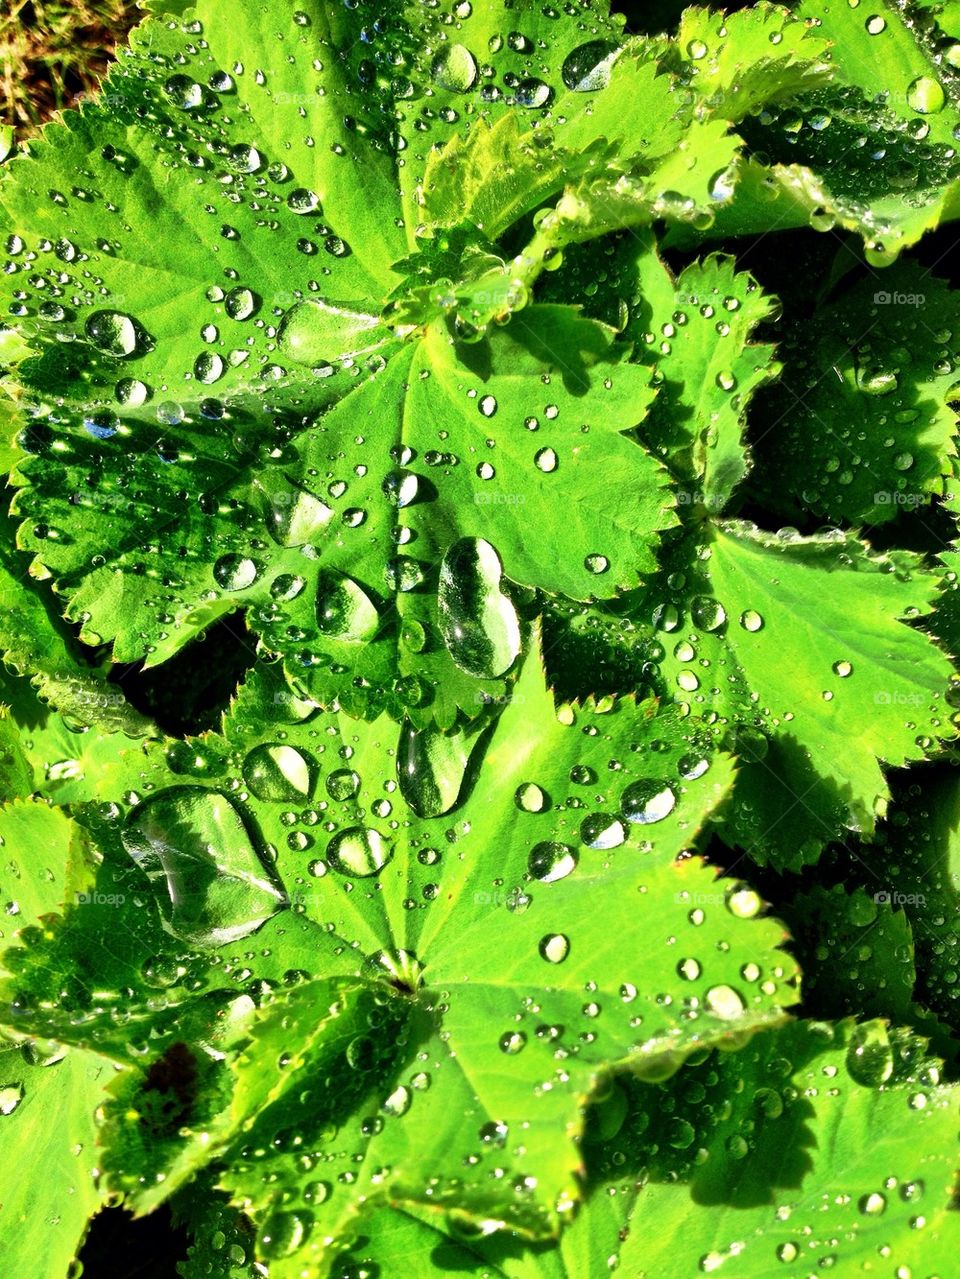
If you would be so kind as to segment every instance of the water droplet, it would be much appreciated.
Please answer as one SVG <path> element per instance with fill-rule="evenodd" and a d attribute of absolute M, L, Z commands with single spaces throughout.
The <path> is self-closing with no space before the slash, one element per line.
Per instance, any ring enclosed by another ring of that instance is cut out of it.
<path fill-rule="evenodd" d="M 570 948 L 569 938 L 563 934 L 554 933 L 543 936 L 539 944 L 539 955 L 548 962 L 556 964 L 563 962 L 568 956 Z"/>
<path fill-rule="evenodd" d="M 228 554 L 217 560 L 213 568 L 213 576 L 220 586 L 229 591 L 237 591 L 249 588 L 258 578 L 258 567 L 252 559 L 236 554 Z"/>
<path fill-rule="evenodd" d="M 935 114 L 942 110 L 946 101 L 945 91 L 939 81 L 931 77 L 922 76 L 913 80 L 907 88 L 907 103 L 915 111 L 922 114 Z"/>
<path fill-rule="evenodd" d="M 528 859 L 528 869 L 531 876 L 545 883 L 551 883 L 566 877 L 576 868 L 577 860 L 576 855 L 570 847 L 564 844 L 552 841 L 544 841 L 537 844 L 531 849 Z"/>
<path fill-rule="evenodd" d="M 435 57 L 431 66 L 431 75 L 441 88 L 458 93 L 467 93 L 474 85 L 478 77 L 478 66 L 472 54 L 463 44 L 454 43 L 444 45 Z"/>
<path fill-rule="evenodd" d="M 406 722 L 401 730 L 397 754 L 397 771 L 401 793 L 415 813 L 422 818 L 435 817 L 447 812 L 457 802 L 473 743 L 461 729 L 444 733 L 431 726 L 418 730 Z"/>
<path fill-rule="evenodd" d="M 235 287 L 228 292 L 224 299 L 224 308 L 228 316 L 234 320 L 242 322 L 252 317 L 259 307 L 259 298 L 247 287 Z"/>
<path fill-rule="evenodd" d="M 523 1049 L 527 1041 L 527 1037 L 525 1033 L 520 1031 L 511 1031 L 502 1035 L 499 1041 L 499 1046 L 501 1051 L 508 1055 L 515 1055 Z"/>
<path fill-rule="evenodd" d="M 893 1072 L 893 1053 L 885 1026 L 879 1022 L 871 1022 L 854 1027 L 846 1053 L 846 1065 L 851 1078 L 865 1087 L 877 1087 L 888 1080 Z"/>
<path fill-rule="evenodd" d="M 744 1000 L 736 990 L 726 985 L 719 985 L 708 989 L 704 1001 L 705 1007 L 714 1015 L 724 1020 L 733 1020 L 741 1016 L 745 1008 Z"/>
<path fill-rule="evenodd" d="M 704 596 L 694 597 L 691 606 L 691 619 L 695 627 L 710 632 L 719 628 L 726 620 L 726 614 L 722 605 L 715 599 Z"/>
<path fill-rule="evenodd" d="M 346 876 L 362 878 L 376 875 L 390 860 L 393 850 L 391 842 L 375 829 L 357 826 L 339 831 L 330 841 L 327 847 L 327 860 L 333 869 Z"/>
<path fill-rule="evenodd" d="M 881 1192 L 872 1192 L 861 1197 L 858 1202 L 859 1211 L 863 1214 L 873 1216 L 877 1216 L 881 1215 L 885 1212 L 887 1205 L 886 1197 Z"/>
<path fill-rule="evenodd" d="M 619 46 L 611 41 L 595 40 L 581 45 L 568 54 L 562 65 L 561 77 L 566 88 L 579 93 L 598 92 L 606 88 L 610 81 L 613 65 L 620 52 Z"/>
<path fill-rule="evenodd" d="M 609 567 L 609 561 L 607 557 L 597 553 L 593 553 L 585 557 L 584 565 L 588 572 L 595 575 L 599 575 L 605 573 Z"/>
<path fill-rule="evenodd" d="M 353 579 L 330 572 L 320 574 L 317 592 L 317 626 L 323 635 L 341 642 L 358 643 L 369 641 L 377 632 L 381 623 L 378 611 L 364 590 Z"/>
<path fill-rule="evenodd" d="M 219 354 L 212 352 L 203 352 L 196 359 L 194 365 L 194 376 L 201 382 L 209 385 L 220 379 L 225 371 L 225 363 Z"/>
<path fill-rule="evenodd" d="M 138 336 L 135 322 L 130 316 L 120 312 L 104 310 L 90 314 L 85 323 L 85 331 L 92 344 L 103 353 L 119 358 L 128 357 L 136 353 L 138 345 Z"/>
<path fill-rule="evenodd" d="M 12 1114 L 20 1104 L 24 1096 L 24 1089 L 22 1083 L 8 1083 L 0 1086 L 0 1115 L 6 1116 Z"/>
<path fill-rule="evenodd" d="M 666 818 L 676 806 L 676 795 L 667 782 L 661 779 L 641 779 L 627 787 L 621 798 L 621 811 L 627 822 L 644 825 L 656 823 Z"/>
<path fill-rule="evenodd" d="M 520 81 L 514 88 L 514 97 L 517 104 L 522 107 L 534 109 L 546 107 L 550 102 L 553 95 L 551 87 L 543 81 L 533 76 Z"/>
<path fill-rule="evenodd" d="M 304 188 L 296 188 L 289 193 L 286 203 L 289 210 L 299 216 L 315 215 L 321 211 L 321 202 L 318 195 L 314 191 Z"/>
<path fill-rule="evenodd" d="M 626 841 L 626 831 L 622 822 L 613 815 L 605 813 L 594 813 L 584 819 L 580 828 L 580 838 L 587 847 L 596 850 L 603 850 L 618 847 Z"/>
<path fill-rule="evenodd" d="M 295 1213 L 283 1210 L 277 1210 L 270 1213 L 264 1221 L 258 1234 L 257 1243 L 258 1254 L 269 1260 L 278 1260 L 293 1254 L 301 1247 L 306 1235 L 306 1228 L 301 1217 Z"/>
<path fill-rule="evenodd" d="M 832 669 L 834 674 L 841 678 L 845 678 L 851 675 L 853 668 L 850 662 L 846 661 L 838 661 L 833 664 Z"/>
<path fill-rule="evenodd" d="M 518 787 L 514 797 L 517 807 L 527 813 L 539 813 L 545 810 L 547 803 L 547 797 L 541 787 L 532 782 L 525 782 Z"/>
<path fill-rule="evenodd" d="M 361 780 L 358 774 L 350 769 L 337 769 L 328 775 L 325 782 L 326 790 L 330 798 L 338 802 L 345 802 L 355 798 L 359 791 Z"/>
<path fill-rule="evenodd" d="M 695 39 L 688 42 L 686 49 L 688 57 L 695 62 L 701 60 L 706 56 L 708 51 L 708 46 L 701 40 Z"/>
<path fill-rule="evenodd" d="M 760 614 L 753 610 L 745 610 L 740 617 L 740 623 L 743 628 L 749 632 L 754 633 L 760 631 L 764 624 L 764 620 Z"/>
<path fill-rule="evenodd" d="M 311 299 L 293 306 L 283 317 L 278 334 L 278 350 L 291 361 L 314 368 L 328 366 L 335 360 L 350 358 L 355 359 L 372 351 L 388 336 L 388 331 L 381 323 L 378 315 L 363 311 L 354 306 L 322 299 Z"/>
<path fill-rule="evenodd" d="M 535 456 L 535 464 L 543 473 L 550 473 L 556 470 L 558 461 L 556 452 L 551 448 L 547 447 L 539 450 Z"/>
<path fill-rule="evenodd" d="M 117 382 L 115 389 L 115 394 L 118 402 L 125 407 L 132 408 L 139 407 L 145 403 L 149 395 L 149 387 L 144 383 L 136 379 L 124 378 Z"/>
<path fill-rule="evenodd" d="M 491 544 L 481 539 L 464 538 L 453 544 L 446 553 L 441 564 L 437 604 L 440 627 L 444 642 L 455 664 L 463 671 L 478 678 L 498 678 L 510 668 L 520 653 L 521 641 L 519 620 L 513 605 L 500 586 L 502 571 L 499 557 Z"/>
<path fill-rule="evenodd" d="M 252 933 L 284 905 L 284 897 L 255 850 L 239 813 L 227 798 L 216 791 L 195 787 L 174 787 L 152 796 L 133 808 L 121 833 L 125 849 L 163 893 L 159 901 L 168 931 L 189 944 L 203 947 L 224 945 Z"/>
<path fill-rule="evenodd" d="M 309 796 L 311 789 L 311 771 L 309 762 L 298 750 L 286 744 L 263 744 L 254 748 L 246 757 L 243 767 L 244 780 L 252 793 L 261 800 L 276 802 L 295 802 Z"/>

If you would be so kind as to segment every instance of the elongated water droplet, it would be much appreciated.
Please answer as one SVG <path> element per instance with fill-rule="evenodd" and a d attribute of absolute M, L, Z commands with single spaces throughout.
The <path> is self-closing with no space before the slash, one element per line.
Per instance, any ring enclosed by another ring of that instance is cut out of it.
<path fill-rule="evenodd" d="M 519 620 L 512 603 L 500 588 L 502 573 L 499 557 L 492 545 L 484 540 L 466 538 L 449 547 L 441 565 L 437 605 L 441 632 L 450 655 L 459 668 L 478 678 L 497 678 L 508 670 L 520 653 L 521 641 Z"/>
<path fill-rule="evenodd" d="M 278 335 L 278 348 L 285 357 L 296 363 L 313 367 L 322 366 L 347 357 L 356 357 L 373 349 L 389 337 L 389 331 L 381 324 L 379 315 L 364 311 L 354 304 L 320 299 L 312 299 L 294 306 L 283 318 Z"/>
<path fill-rule="evenodd" d="M 401 730 L 397 756 L 397 773 L 401 792 L 413 811 L 422 818 L 438 816 L 450 810 L 457 801 L 472 748 L 477 739 L 475 735 L 471 738 L 462 730 L 445 733 L 431 726 L 418 730 L 406 722 Z"/>
<path fill-rule="evenodd" d="M 129 854 L 163 893 L 160 904 L 167 930 L 190 945 L 220 946 L 251 934 L 284 905 L 285 898 L 255 850 L 240 815 L 227 798 L 216 791 L 193 787 L 179 787 L 161 791 L 132 810 L 122 831 L 122 840 Z"/>

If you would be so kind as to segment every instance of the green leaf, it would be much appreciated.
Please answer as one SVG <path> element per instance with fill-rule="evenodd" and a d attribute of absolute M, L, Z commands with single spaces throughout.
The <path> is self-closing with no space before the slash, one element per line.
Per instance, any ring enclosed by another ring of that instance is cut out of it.
<path fill-rule="evenodd" d="M 785 377 L 756 416 L 754 430 L 762 461 L 754 484 L 767 507 L 792 516 L 805 507 L 833 521 L 882 523 L 926 504 L 932 495 L 941 493 L 956 454 L 956 410 L 949 405 L 956 376 L 947 343 L 956 312 L 956 297 L 944 283 L 905 259 L 882 275 L 860 281 L 829 306 L 818 308 L 815 315 L 797 317 L 788 334 Z M 917 344 L 918 328 L 925 338 L 922 353 Z"/>
<path fill-rule="evenodd" d="M 955 1027 L 958 998 L 955 940 L 960 903 L 960 836 L 960 791 L 953 768 L 925 776 L 922 790 L 906 786 L 898 796 L 887 823 L 881 829 L 871 855 L 881 889 L 907 916 L 914 934 L 918 971 L 917 995 L 921 1003 Z"/>
<path fill-rule="evenodd" d="M 607 1236 L 607 1249 L 627 1272 L 732 1273 L 744 1279 L 775 1274 L 781 1266 L 817 1267 L 828 1253 L 839 1273 L 857 1273 L 881 1256 L 891 1269 L 930 1274 L 948 1272 L 958 1239 L 958 1219 L 952 1205 L 956 1141 L 950 1116 L 956 1112 L 956 1087 L 939 1083 L 938 1063 L 925 1056 L 920 1042 L 877 1022 L 846 1024 L 803 1023 L 755 1038 L 740 1054 L 718 1054 L 647 1096 L 649 1087 L 625 1084 L 631 1110 L 614 1142 L 602 1150 L 598 1162 L 607 1176 L 621 1179 L 623 1166 L 645 1183 L 640 1195 L 622 1197 L 622 1233 Z M 702 1101 L 678 1109 L 685 1088 Z"/>
<path fill-rule="evenodd" d="M 780 1019 L 795 976 L 776 923 L 756 918 L 760 897 L 716 884 L 714 873 L 692 857 L 676 862 L 731 784 L 727 761 L 699 751 L 704 732 L 694 722 L 627 702 L 574 708 L 557 717 L 535 660 L 530 660 L 484 751 L 467 794 L 449 816 L 419 818 L 397 783 L 396 726 L 383 719 L 367 725 L 320 713 L 262 736 L 238 718 L 227 725 L 228 738 L 200 741 L 193 775 L 169 777 L 162 756 L 138 771 L 148 798 L 126 818 L 127 831 L 189 790 L 195 804 L 238 774 L 245 778 L 245 798 L 234 800 L 259 847 L 272 847 L 293 913 L 277 915 L 257 932 L 256 952 L 265 955 L 286 930 L 284 966 L 324 977 L 275 996 L 251 1030 L 252 1044 L 230 1065 L 236 1079 L 229 1113 L 181 1126 L 181 1137 L 143 1146 L 124 1117 L 139 1112 L 136 1088 L 117 1101 L 111 1145 L 128 1153 L 110 1173 L 145 1211 L 212 1157 L 223 1160 L 223 1183 L 269 1236 L 271 1217 L 318 1179 L 338 1185 L 337 1166 L 298 1166 L 282 1135 L 299 1110 L 301 1089 L 330 1075 L 343 1082 L 311 1121 L 319 1130 L 338 1124 L 344 1172 L 366 1151 L 356 1182 L 308 1201 L 312 1230 L 285 1223 L 319 1264 L 326 1235 L 347 1242 L 359 1228 L 365 1203 L 424 1203 L 477 1220 L 494 1214 L 534 1237 L 556 1231 L 576 1197 L 578 1109 L 606 1062 L 625 1059 L 635 1071 L 661 1077 L 704 1043 L 738 1043 L 757 1027 Z M 532 1177 L 531 1188 L 512 1203 L 486 1176 L 490 1159 L 509 1162 L 510 1179 Z M 253 1124 L 253 1144 L 272 1150 L 276 1179 L 244 1158 Z M 501 1148 L 498 1125 L 524 1134 L 522 1148 Z M 766 974 L 762 986 L 742 979 L 748 959 Z M 371 1017 L 393 1027 L 367 1047 Z M 210 839 L 180 839 L 184 858 Z M 436 762 L 414 751 L 409 773 Z M 424 1198 L 423 1169 L 430 1169 L 431 1189 Z M 581 911 L 586 886 L 592 913 Z"/>
<path fill-rule="evenodd" d="M 662 452 L 674 476 L 689 487 L 679 489 L 677 502 L 704 506 L 717 513 L 724 508 L 749 467 L 749 456 L 743 439 L 747 407 L 758 387 L 774 378 L 780 370 L 771 345 L 750 341 L 753 330 L 773 313 L 775 302 L 763 293 L 749 274 L 736 272 L 735 259 L 712 255 L 686 268 L 675 282 L 668 277 L 655 252 L 638 255 L 638 288 L 628 333 L 644 343 L 641 357 L 656 365 L 659 396 L 641 434 L 653 452 Z"/>
<path fill-rule="evenodd" d="M 7 666 L 20 674 L 28 673 L 39 696 L 79 724 L 95 723 L 102 728 L 123 733 L 132 737 L 145 736 L 150 729 L 149 721 L 129 705 L 118 687 L 109 685 L 100 673 L 86 665 L 76 652 L 77 647 L 67 629 L 55 616 L 49 602 L 27 576 L 28 561 L 0 538 L 0 650 Z"/>
<path fill-rule="evenodd" d="M 931 229 L 957 216 L 960 204 L 953 163 L 957 116 L 951 80 L 937 51 L 908 14 L 886 1 L 870 10 L 806 0 L 795 10 L 795 16 L 815 25 L 817 40 L 832 42 L 826 57 L 834 71 L 830 84 L 740 121 L 739 130 L 757 158 L 738 165 L 735 198 L 721 208 L 709 234 L 722 236 L 761 234 L 772 225 L 779 229 L 811 225 L 821 230 L 842 227 L 863 237 L 869 262 L 884 267 Z M 689 242 L 689 232 L 678 226 L 671 239 Z"/>
<path fill-rule="evenodd" d="M 66 1275 L 72 1266 L 91 1216 L 104 1204 L 104 1194 L 95 1187 L 94 1174 L 98 1164 L 94 1111 L 102 1102 L 110 1065 L 94 1054 L 78 1051 L 44 1054 L 28 1042 L 23 1048 L 0 1046 L 0 1131 L 4 1144 L 4 1157 L 0 1173 L 0 1229 L 3 1233 L 5 1262 L 11 1274 Z"/>
<path fill-rule="evenodd" d="M 601 615 L 575 616 L 564 626 L 583 638 L 604 624 L 613 652 L 607 657 L 614 680 L 629 672 L 641 685 L 694 711 L 716 712 L 716 730 L 744 761 L 724 835 L 759 861 L 794 867 L 815 859 L 824 843 L 845 829 L 870 832 L 889 795 L 881 763 L 898 766 L 925 756 L 938 736 L 953 737 L 945 702 L 952 667 L 928 636 L 903 621 L 930 613 L 937 579 L 906 551 L 873 556 L 857 538 L 835 532 L 804 538 L 789 529 L 775 537 L 743 522 L 707 524 L 698 541 L 678 542 L 659 579 L 624 609 L 631 625 Z M 605 691 L 608 678 L 596 667 L 586 676 Z M 551 646 L 558 670 L 574 654 Z"/>
<path fill-rule="evenodd" d="M 523 515 L 524 534 L 505 528 L 501 555 L 507 577 L 580 597 L 611 595 L 651 564 L 656 533 L 671 522 L 660 469 L 621 433 L 641 420 L 652 396 L 645 371 L 627 364 L 613 334 L 565 309 L 526 307 L 522 278 L 511 325 L 470 349 L 450 342 L 448 294 L 481 305 L 485 288 L 508 297 L 515 272 L 532 283 L 545 264 L 546 241 L 521 270 L 493 243 L 415 235 L 417 193 L 435 141 L 466 107 L 454 68 L 477 69 L 474 57 L 420 8 L 399 8 L 377 35 L 395 57 L 390 86 L 371 82 L 358 13 L 283 6 L 269 18 L 242 8 L 234 22 L 202 4 L 193 20 L 145 23 L 110 78 L 102 101 L 51 125 L 3 186 L 13 307 L 37 354 L 20 365 L 30 416 L 19 475 L 20 541 L 53 583 L 88 644 L 112 643 L 116 659 L 158 664 L 237 607 L 325 704 L 338 696 L 357 713 L 411 709 L 446 726 L 504 688 L 458 678 L 442 648 L 404 649 L 397 641 L 403 619 L 429 630 L 438 561 L 454 541 L 484 532 L 493 502 Z M 478 130 L 546 124 L 552 102 L 573 145 L 596 125 L 582 25 L 531 10 L 497 68 L 512 84 L 510 66 L 537 46 L 549 51 L 557 87 L 524 80 L 510 98 L 478 91 Z M 314 611 L 323 573 L 346 571 L 382 621 L 351 643 L 348 678 L 340 645 L 328 643 Z M 624 62 L 614 99 L 653 94 L 664 122 L 680 109 L 669 80 L 633 56 Z M 615 529 L 593 512 L 601 480 L 592 459 L 602 447 L 607 463 L 631 472 L 630 501 Z M 421 95 L 425 79 L 435 82 L 426 131 L 411 127 L 408 150 L 378 122 L 384 110 Z M 68 308 L 24 278 L 36 255 L 75 287 Z M 669 167 L 690 121 L 651 145 Z M 469 29 L 478 38 L 503 16 L 497 6 L 477 8 Z M 261 72 L 229 70 L 260 46 L 276 51 Z M 580 518 L 572 522 L 549 490 L 564 483 Z M 534 461 L 541 448 L 559 456 L 559 482 Z M 522 432 L 536 418 L 552 438 L 542 445 Z M 410 469 L 419 496 L 406 515 L 404 478 Z M 532 376 L 552 383 L 550 392 L 531 400 Z M 317 116 L 306 139 L 301 125 L 308 101 Z M 115 224 L 110 209 L 130 210 L 130 226 Z M 543 524 L 543 542 L 526 537 L 529 522 Z M 91 269 L 101 282 L 95 291 L 82 283 Z M 389 299 L 396 308 L 384 324 L 377 319 Z M 619 30 L 604 20 L 590 35 Z"/>
<path fill-rule="evenodd" d="M 778 5 L 761 3 L 732 14 L 718 13 L 697 6 L 684 10 L 675 42 L 682 60 L 681 74 L 708 109 L 734 122 L 759 112 L 760 108 L 818 86 L 831 77 L 828 42 L 794 13 Z"/>

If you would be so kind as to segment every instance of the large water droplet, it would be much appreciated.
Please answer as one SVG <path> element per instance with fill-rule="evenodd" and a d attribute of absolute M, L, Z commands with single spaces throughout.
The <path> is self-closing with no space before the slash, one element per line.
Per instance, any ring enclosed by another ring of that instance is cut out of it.
<path fill-rule="evenodd" d="M 137 351 L 138 337 L 135 322 L 130 316 L 120 312 L 103 310 L 95 312 L 88 317 L 85 323 L 85 331 L 91 343 L 104 353 L 119 358 L 129 357 Z"/>
<path fill-rule="evenodd" d="M 531 849 L 528 859 L 528 870 L 531 876 L 545 883 L 551 883 L 566 877 L 577 867 L 577 857 L 573 850 L 567 845 L 553 841 L 544 841 L 537 844 Z"/>
<path fill-rule="evenodd" d="M 390 841 L 374 829 L 358 826 L 339 831 L 330 841 L 327 847 L 327 859 L 334 870 L 347 876 L 363 878 L 377 874 L 389 861 L 393 851 Z"/>
<path fill-rule="evenodd" d="M 442 88 L 452 92 L 466 93 L 473 87 L 478 77 L 478 66 L 472 54 L 462 43 L 444 44 L 431 64 L 431 73 L 434 79 Z"/>
<path fill-rule="evenodd" d="M 309 762 L 298 750 L 286 744 L 263 744 L 254 748 L 247 756 L 243 765 L 244 780 L 252 793 L 261 800 L 276 802 L 296 802 L 309 796 L 311 788 L 311 771 Z"/>
<path fill-rule="evenodd" d="M 300 1248 L 306 1235 L 306 1227 L 300 1215 L 288 1211 L 278 1210 L 270 1213 L 263 1222 L 257 1240 L 257 1253 L 269 1261 L 290 1256 Z"/>
<path fill-rule="evenodd" d="M 915 111 L 922 114 L 935 114 L 942 110 L 946 101 L 946 94 L 941 84 L 935 78 L 923 76 L 913 80 L 907 88 L 907 103 Z"/>
<path fill-rule="evenodd" d="M 168 931 L 190 945 L 220 946 L 251 934 L 284 905 L 285 898 L 256 852 L 239 813 L 226 797 L 215 791 L 191 786 L 166 789 L 142 802 L 130 814 L 121 834 L 125 848 L 154 884 L 165 891 L 161 906 Z"/>
<path fill-rule="evenodd" d="M 284 315 L 278 334 L 278 350 L 292 362 L 311 367 L 323 366 L 339 359 L 358 356 L 371 350 L 389 336 L 388 330 L 380 323 L 379 316 L 362 310 L 352 304 L 320 299 L 312 299 L 296 305 Z"/>
<path fill-rule="evenodd" d="M 324 635 L 342 642 L 359 643 L 371 639 L 377 632 L 380 620 L 378 611 L 366 592 L 351 578 L 328 572 L 321 574 L 318 584 L 317 603 L 318 630 Z"/>
<path fill-rule="evenodd" d="M 246 589 L 256 581 L 258 574 L 257 564 L 250 558 L 234 554 L 228 554 L 217 560 L 213 567 L 213 575 L 215 579 L 224 589 L 233 591 Z"/>
<path fill-rule="evenodd" d="M 846 1065 L 851 1078 L 865 1087 L 878 1087 L 890 1078 L 894 1069 L 893 1053 L 886 1028 L 881 1022 L 870 1022 L 855 1027 L 851 1035 L 846 1056 Z"/>
<path fill-rule="evenodd" d="M 561 74 L 564 85 L 571 91 L 583 93 L 600 91 L 609 85 L 613 65 L 620 51 L 618 45 L 610 41 L 596 40 L 581 45 L 568 54 L 562 65 Z"/>
<path fill-rule="evenodd" d="M 499 557 L 492 545 L 484 540 L 465 538 L 449 547 L 441 565 L 437 604 L 441 633 L 452 659 L 459 668 L 478 678 L 497 678 L 507 671 L 519 655 L 521 647 L 520 625 L 514 606 L 500 588 L 502 573 Z"/>
<path fill-rule="evenodd" d="M 401 793 L 415 813 L 422 818 L 438 816 L 450 810 L 457 801 L 475 737 L 471 741 L 463 730 L 445 733 L 431 726 L 418 731 L 406 722 L 401 730 L 397 756 L 397 770 Z"/>
<path fill-rule="evenodd" d="M 621 812 L 628 822 L 644 825 L 658 822 L 666 818 L 673 810 L 676 804 L 676 794 L 664 780 L 642 779 L 627 787 L 621 798 Z"/>

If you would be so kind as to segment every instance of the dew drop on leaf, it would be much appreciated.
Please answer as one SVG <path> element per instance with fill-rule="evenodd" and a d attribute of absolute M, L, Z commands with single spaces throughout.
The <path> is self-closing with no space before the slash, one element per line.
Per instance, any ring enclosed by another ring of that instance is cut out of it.
<path fill-rule="evenodd" d="M 309 796 L 311 789 L 311 770 L 308 760 L 294 747 L 283 744 L 263 744 L 256 747 L 247 755 L 243 765 L 244 780 L 252 793 L 260 800 L 276 802 L 295 802 Z"/>
<path fill-rule="evenodd" d="M 514 797 L 517 807 L 526 813 L 539 813 L 544 811 L 547 805 L 547 798 L 542 788 L 533 782 L 524 782 L 517 789 Z"/>
<path fill-rule="evenodd" d="M 561 77 L 566 88 L 577 93 L 594 93 L 606 88 L 610 81 L 613 65 L 619 53 L 619 46 L 611 41 L 595 40 L 579 46 L 569 53 L 562 64 Z"/>
<path fill-rule="evenodd" d="M 520 653 L 521 641 L 519 619 L 513 605 L 500 586 L 502 572 L 499 557 L 491 544 L 481 539 L 466 538 L 454 543 L 445 554 L 441 565 L 437 604 L 441 635 L 454 662 L 462 671 L 479 678 L 498 678 L 510 668 Z"/>
<path fill-rule="evenodd" d="M 121 832 L 124 847 L 159 890 L 158 900 L 169 932 L 192 945 L 221 946 L 252 933 L 284 904 L 284 898 L 255 849 L 238 811 L 225 796 L 214 790 L 180 786 L 159 792 L 133 808 Z"/>
<path fill-rule="evenodd" d="M 218 584 L 226 590 L 233 591 L 243 590 L 251 586 L 258 578 L 258 567 L 252 559 L 236 554 L 228 554 L 217 560 L 213 567 L 213 575 Z"/>
<path fill-rule="evenodd" d="M 92 344 L 103 353 L 119 358 L 128 357 L 136 353 L 138 345 L 138 337 L 135 323 L 129 315 L 115 311 L 97 311 L 90 315 L 85 322 L 85 331 Z"/>
<path fill-rule="evenodd" d="M 327 860 L 333 869 L 346 876 L 361 878 L 376 875 L 389 861 L 393 851 L 391 842 L 374 828 L 357 826 L 342 830 L 332 837 L 327 847 Z"/>
<path fill-rule="evenodd" d="M 359 643 L 369 640 L 377 632 L 380 622 L 378 610 L 361 586 L 352 579 L 332 572 L 327 572 L 320 575 L 317 592 L 317 626 L 323 635 L 342 642 Z"/>
<path fill-rule="evenodd" d="M 337 769 L 327 776 L 325 784 L 327 793 L 332 800 L 339 802 L 345 802 L 355 798 L 359 791 L 361 780 L 359 775 L 351 769 Z"/>
<path fill-rule="evenodd" d="M 566 877 L 575 870 L 577 862 L 576 854 L 570 847 L 564 844 L 552 841 L 544 841 L 537 844 L 531 849 L 528 859 L 528 870 L 531 876 L 544 883 L 551 883 Z"/>
<path fill-rule="evenodd" d="M 472 53 L 463 44 L 453 43 L 444 45 L 433 60 L 431 67 L 431 75 L 440 87 L 448 91 L 458 93 L 466 93 L 475 85 L 479 74 L 477 64 Z"/>
<path fill-rule="evenodd" d="M 621 811 L 625 819 L 630 823 L 643 825 L 656 823 L 666 818 L 673 810 L 676 804 L 676 794 L 665 780 L 643 779 L 629 785 L 621 796 Z"/>
<path fill-rule="evenodd" d="M 539 943 L 539 952 L 541 957 L 548 962 L 558 964 L 564 961 L 569 953 L 570 947 L 569 939 L 565 934 L 553 933 L 544 936 Z"/>
<path fill-rule="evenodd" d="M 0 1116 L 6 1116 L 12 1114 L 20 1104 L 24 1096 L 24 1089 L 21 1083 L 7 1083 L 0 1086 Z"/>

